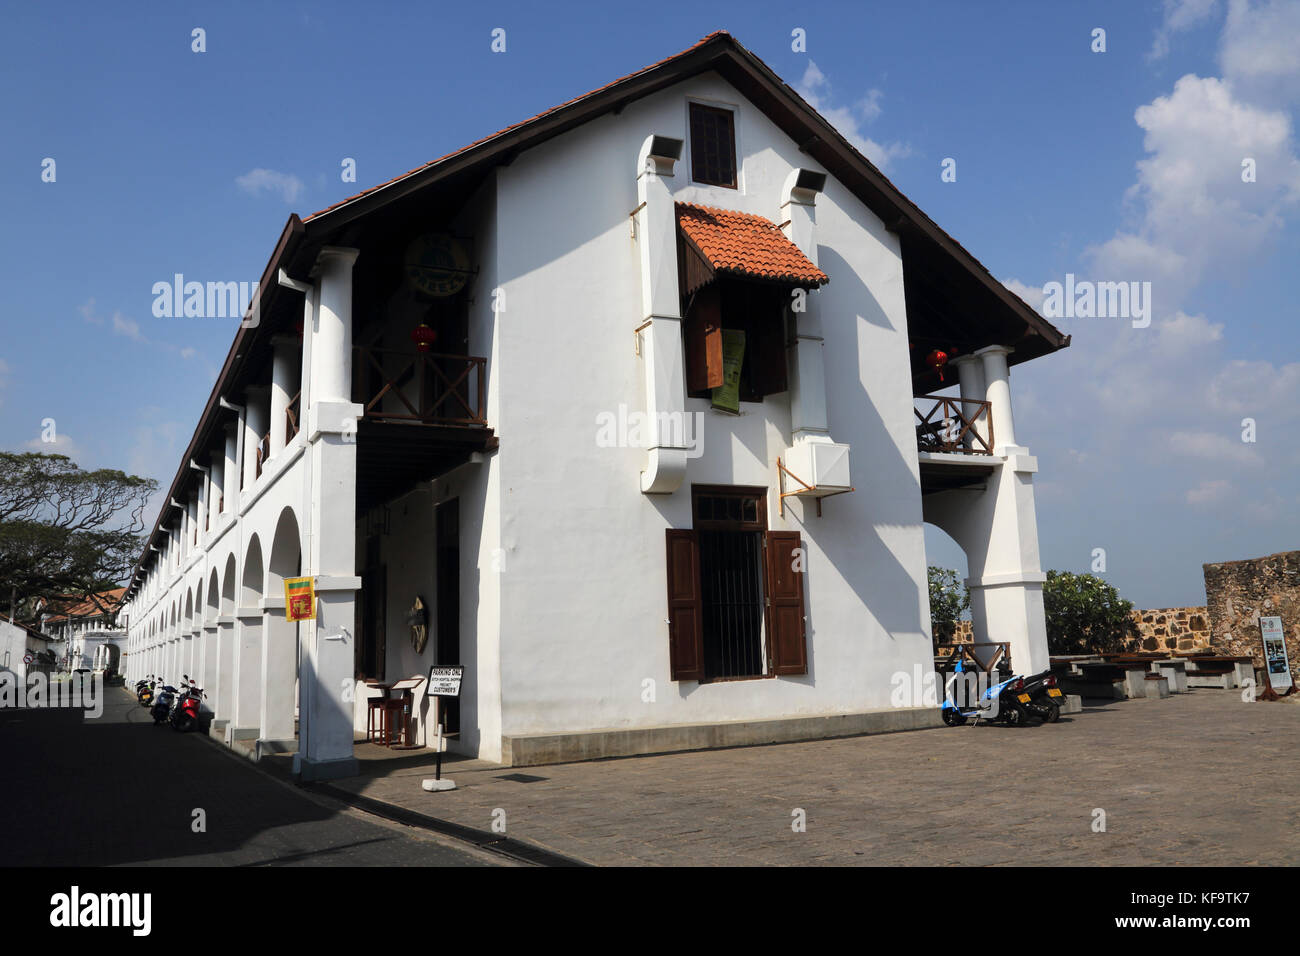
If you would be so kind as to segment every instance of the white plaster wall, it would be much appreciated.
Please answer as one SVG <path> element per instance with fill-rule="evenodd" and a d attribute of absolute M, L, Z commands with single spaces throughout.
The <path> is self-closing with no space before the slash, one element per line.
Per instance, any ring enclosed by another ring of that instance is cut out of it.
<path fill-rule="evenodd" d="M 874 215 L 831 179 L 817 205 L 820 264 L 832 279 L 820 296 L 832 435 L 852 446 L 854 493 L 827 500 L 822 520 L 811 504 L 795 503 L 778 518 L 776 460 L 790 442 L 788 394 L 744 406 L 740 419 L 707 412 L 702 457 L 690 461 L 685 486 L 672 496 L 645 497 L 637 491 L 644 450 L 596 447 L 597 414 L 641 407 L 643 391 L 632 331 L 641 323 L 639 260 L 628 217 L 636 202 L 634 158 L 648 133 L 686 138 L 687 96 L 739 105 L 740 191 L 689 184 L 689 143 L 671 186 L 677 198 L 780 218 L 780 188 L 790 168 L 816 166 L 732 88 L 715 76 L 703 76 L 681 84 L 525 153 L 499 172 L 497 262 L 508 303 L 493 369 L 502 396 L 498 413 L 501 539 L 509 561 L 500 577 L 502 733 L 513 734 L 859 711 L 889 706 L 890 675 L 929 662 L 924 551 L 900 257 L 897 241 Z M 769 486 L 769 528 L 801 530 L 808 553 L 806 588 L 810 669 L 807 676 L 699 685 L 669 680 L 664 529 L 690 527 L 690 483 L 756 484 Z M 645 679 L 656 681 L 655 703 L 642 702 Z M 708 403 L 688 400 L 688 409 L 703 411 Z"/>

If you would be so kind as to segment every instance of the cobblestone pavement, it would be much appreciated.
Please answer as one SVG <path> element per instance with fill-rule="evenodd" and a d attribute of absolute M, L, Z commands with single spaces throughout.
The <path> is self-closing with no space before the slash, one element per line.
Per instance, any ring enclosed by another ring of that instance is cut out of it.
<path fill-rule="evenodd" d="M 431 795 L 419 787 L 430 767 L 374 763 L 370 775 L 335 785 L 465 826 L 488 830 L 503 811 L 508 836 L 575 858 L 602 865 L 827 864 L 913 865 L 922 864 L 1163 865 L 1290 864 L 1300 849 L 1300 707 L 1288 702 L 1244 704 L 1238 691 L 1199 689 L 1167 699 L 1122 701 L 1091 706 L 1057 724 L 1014 728 L 985 725 L 816 742 L 525 768 L 503 768 L 478 761 L 448 762 L 443 769 L 460 789 Z M 793 831 L 798 809 L 806 812 L 806 832 Z M 515 772 L 542 778 L 532 783 L 504 779 Z M 1098 810 L 1104 811 L 1105 832 L 1093 832 Z"/>
<path fill-rule="evenodd" d="M 462 843 L 385 822 L 275 780 L 212 742 L 153 725 L 148 715 L 123 689 L 108 688 L 101 718 L 87 719 L 73 709 L 0 710 L 0 817 L 4 822 L 0 848 L 0 866 L 87 866 L 143 864 L 230 866 L 397 865 L 497 865 L 507 861 Z M 193 831 L 194 809 L 204 810 L 206 832 Z"/>

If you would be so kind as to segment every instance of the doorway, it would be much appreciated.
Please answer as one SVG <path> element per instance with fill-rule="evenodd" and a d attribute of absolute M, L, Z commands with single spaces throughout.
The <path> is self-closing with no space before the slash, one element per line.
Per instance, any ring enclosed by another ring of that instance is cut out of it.
<path fill-rule="evenodd" d="M 459 665 L 461 661 L 460 650 L 460 582 L 459 507 L 458 499 L 452 499 L 437 506 L 435 514 L 436 564 L 436 639 L 435 662 L 441 666 Z M 442 697 L 439 702 L 445 733 L 450 734 L 458 733 L 460 729 L 460 698 Z"/>

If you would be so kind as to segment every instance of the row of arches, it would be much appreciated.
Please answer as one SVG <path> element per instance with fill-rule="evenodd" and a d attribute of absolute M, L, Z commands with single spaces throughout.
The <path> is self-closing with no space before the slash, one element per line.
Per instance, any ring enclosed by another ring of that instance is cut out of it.
<path fill-rule="evenodd" d="M 157 675 L 174 684 L 187 674 L 209 693 L 206 703 L 214 718 L 260 739 L 283 741 L 294 737 L 301 644 L 296 623 L 284 621 L 282 609 L 283 581 L 302 572 L 301 526 L 293 506 L 283 507 L 269 536 L 256 532 L 248 535 L 240 556 L 234 549 L 199 566 L 186 582 L 175 585 L 175 595 L 152 606 L 137 625 L 133 614 L 128 634 L 132 676 Z M 263 541 L 270 537 L 270 556 L 265 554 Z"/>

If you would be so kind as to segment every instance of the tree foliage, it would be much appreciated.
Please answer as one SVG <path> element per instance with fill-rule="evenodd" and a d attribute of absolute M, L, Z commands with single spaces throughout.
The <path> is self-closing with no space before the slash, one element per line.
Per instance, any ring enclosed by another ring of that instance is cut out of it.
<path fill-rule="evenodd" d="M 127 578 L 143 546 L 144 512 L 158 485 L 156 481 L 109 469 L 83 471 L 65 455 L 0 452 L 0 604 L 8 605 L 13 594 L 29 605 L 38 598 L 93 598 L 96 592 L 114 587 Z"/>
<path fill-rule="evenodd" d="M 1127 651 L 1136 648 L 1138 629 L 1131 616 L 1132 602 L 1121 598 L 1114 586 L 1093 575 L 1048 570 L 1043 592 L 1049 653 L 1056 655 L 1083 654 Z"/>
<path fill-rule="evenodd" d="M 936 645 L 952 641 L 962 613 L 969 608 L 969 593 L 955 570 L 932 566 L 928 566 L 928 584 L 933 640 Z"/>

